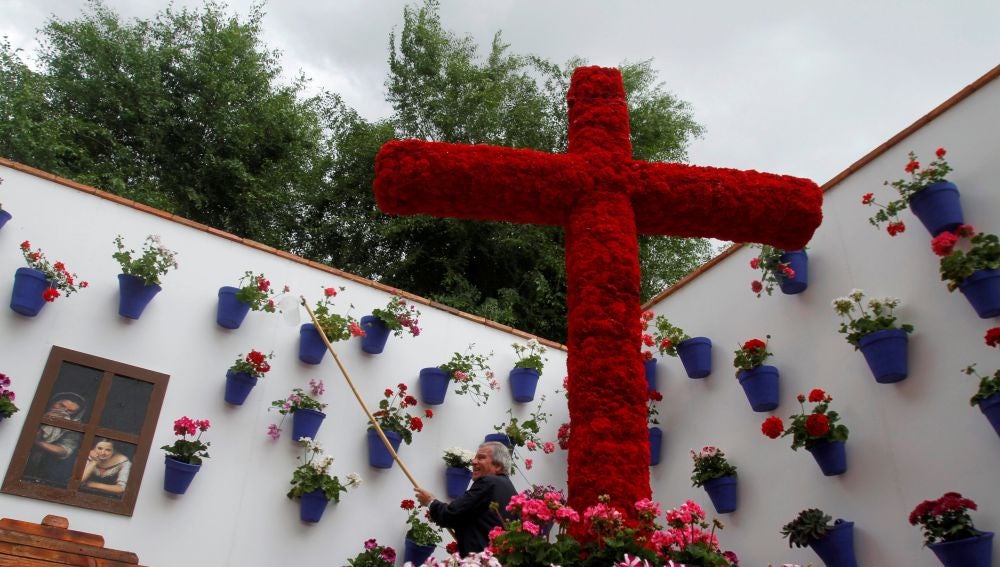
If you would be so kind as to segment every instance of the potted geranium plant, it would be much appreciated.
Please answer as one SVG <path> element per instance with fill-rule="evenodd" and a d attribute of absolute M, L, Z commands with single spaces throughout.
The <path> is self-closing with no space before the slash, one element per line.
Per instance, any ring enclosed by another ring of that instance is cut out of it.
<path fill-rule="evenodd" d="M 252 349 L 245 357 L 242 353 L 238 356 L 234 363 L 227 371 L 226 378 L 225 401 L 230 404 L 237 405 L 242 405 L 255 385 L 271 368 L 269 361 L 274 358 L 273 352 L 266 354 Z"/>
<path fill-rule="evenodd" d="M 800 250 L 787 251 L 765 244 L 751 244 L 750 248 L 760 248 L 760 253 L 749 261 L 750 267 L 754 270 L 761 270 L 760 279 L 751 281 L 751 290 L 759 297 L 765 292 L 770 296 L 776 284 L 784 294 L 795 294 L 802 293 L 808 287 L 808 258 L 804 248 Z"/>
<path fill-rule="evenodd" d="M 289 396 L 283 399 L 273 400 L 268 410 L 275 409 L 282 415 L 280 424 L 269 424 L 268 435 L 273 439 L 280 437 L 281 427 L 286 416 L 292 415 L 292 441 L 297 442 L 302 436 L 314 439 L 326 415 L 322 410 L 328 405 L 312 397 L 324 394 L 325 388 L 322 380 L 310 379 L 309 384 L 310 390 L 308 394 L 301 388 L 294 388 Z"/>
<path fill-rule="evenodd" d="M 655 320 L 656 333 L 653 338 L 660 355 L 679 357 L 689 378 L 704 378 L 711 373 L 711 364 L 712 344 L 710 339 L 706 337 L 691 337 L 680 328 L 672 324 L 665 315 L 658 315 Z"/>
<path fill-rule="evenodd" d="M 412 395 L 408 394 L 408 385 L 399 382 L 395 390 L 391 388 L 386 388 L 383 393 L 383 398 L 379 403 L 379 409 L 372 414 L 382 431 L 387 441 L 391 444 L 393 453 L 397 451 L 401 442 L 411 444 L 413 433 L 422 431 L 423 421 L 419 415 L 411 415 L 408 408 L 412 408 L 417 405 L 417 401 Z M 376 428 L 372 425 L 367 432 L 370 465 L 376 468 L 391 468 L 394 461 L 393 455 L 386 447 Z M 433 417 L 432 409 L 426 409 L 422 414 L 427 420 Z"/>
<path fill-rule="evenodd" d="M 10 417 L 19 410 L 13 402 L 16 397 L 14 392 L 8 388 L 12 382 L 6 374 L 0 373 L 0 421 Z"/>
<path fill-rule="evenodd" d="M 551 414 L 541 410 L 545 400 L 545 396 L 541 396 L 534 410 L 524 419 L 520 419 L 513 415 L 512 409 L 508 408 L 507 412 L 507 419 L 493 427 L 495 433 L 486 435 L 483 442 L 494 441 L 503 443 L 511 450 L 512 466 L 516 471 L 519 467 L 518 462 L 523 456 L 516 450 L 524 446 L 530 453 L 541 449 L 546 455 L 555 451 L 555 443 L 544 441 L 540 436 L 541 424 L 546 423 Z M 533 460 L 525 457 L 524 464 L 526 470 L 530 470 L 533 465 Z"/>
<path fill-rule="evenodd" d="M 641 343 L 640 352 L 644 368 L 644 373 L 647 383 L 647 391 L 657 390 L 657 360 L 650 349 L 656 346 L 656 340 L 651 332 L 649 332 L 649 328 L 655 316 L 652 311 L 645 311 L 640 314 L 641 335 L 640 336 Z"/>
<path fill-rule="evenodd" d="M 737 507 L 737 470 L 735 466 L 728 462 L 723 451 L 713 446 L 705 446 L 699 451 L 690 450 L 694 465 L 693 472 L 691 477 L 692 485 L 696 487 L 703 486 L 708 493 L 717 513 L 727 513 L 735 511 Z"/>
<path fill-rule="evenodd" d="M 337 476 L 329 473 L 334 457 L 324 454 L 321 446 L 310 438 L 304 437 L 298 440 L 305 452 L 304 462 L 294 471 L 290 484 L 292 485 L 286 496 L 290 499 L 300 498 L 300 519 L 304 522 L 314 523 L 320 521 L 329 501 L 339 502 L 340 494 L 349 488 L 358 486 L 361 482 L 361 477 L 356 473 L 348 474 L 343 484 Z"/>
<path fill-rule="evenodd" d="M 408 527 L 405 537 L 404 561 L 419 565 L 427 559 L 442 540 L 440 529 L 431 522 L 422 520 L 421 516 L 427 517 L 428 511 L 410 499 L 405 499 L 401 501 L 400 507 L 408 513 L 406 522 Z"/>
<path fill-rule="evenodd" d="M 817 553 L 827 566 L 846 567 L 857 567 L 854 549 L 853 538 L 853 522 L 840 519 L 830 523 L 834 519 L 821 510 L 813 508 L 801 511 L 796 518 L 782 527 L 781 532 L 782 536 L 789 539 L 789 547 L 803 547 L 810 546 Z"/>
<path fill-rule="evenodd" d="M 277 293 L 264 273 L 257 273 L 247 270 L 239 280 L 239 287 L 223 286 L 218 290 L 217 324 L 224 328 L 231 329 L 238 329 L 250 310 L 271 313 L 277 312 L 277 305 L 274 299 Z M 282 289 L 282 293 L 288 293 L 291 289 L 287 285 Z"/>
<path fill-rule="evenodd" d="M 845 444 L 849 432 L 847 427 L 839 423 L 839 414 L 835 411 L 829 410 L 829 405 L 832 400 L 831 396 L 821 389 L 812 389 L 808 396 L 801 394 L 797 396 L 800 406 L 800 413 L 790 416 L 790 424 L 786 430 L 780 417 L 770 416 L 762 425 L 762 433 L 773 439 L 792 435 L 791 449 L 796 450 L 800 447 L 805 447 L 814 457 L 825 475 L 830 476 L 842 474 L 847 468 Z M 807 400 L 815 405 L 810 413 L 806 413 L 804 404 Z"/>
<path fill-rule="evenodd" d="M 926 500 L 917 505 L 909 516 L 910 525 L 919 525 L 923 533 L 925 545 L 930 548 L 945 567 L 989 567 L 991 564 L 993 532 L 984 532 L 975 528 L 968 511 L 977 509 L 976 503 L 956 492 L 949 492 L 935 500 Z"/>
<path fill-rule="evenodd" d="M 446 465 L 446 485 L 449 498 L 456 498 L 462 495 L 467 489 L 472 478 L 471 471 L 472 460 L 475 455 L 475 452 L 457 446 L 448 448 L 444 450 L 443 459 Z"/>
<path fill-rule="evenodd" d="M 955 185 L 944 178 L 953 170 L 945 159 L 946 152 L 945 148 L 938 148 L 935 153 L 936 158 L 926 168 L 922 169 L 915 153 L 911 151 L 908 155 L 908 160 L 904 170 L 910 176 L 891 182 L 885 180 L 884 185 L 891 185 L 899 193 L 899 198 L 882 205 L 874 199 L 873 193 L 867 193 L 862 198 L 862 204 L 878 207 L 878 211 L 868 221 L 877 228 L 883 222 L 887 223 L 887 231 L 892 237 L 905 231 L 905 224 L 899 220 L 898 214 L 909 206 L 931 234 L 935 236 L 944 231 L 953 230 L 964 222 L 958 191 Z"/>
<path fill-rule="evenodd" d="M 77 283 L 78 276 L 68 270 L 63 262 L 50 263 L 41 249 L 31 250 L 31 243 L 26 240 L 19 245 L 28 267 L 16 269 L 10 305 L 11 309 L 19 314 L 31 317 L 36 316 L 46 302 L 52 302 L 63 294 L 68 297 L 80 289 L 88 287 L 88 282 L 84 281 Z"/>
<path fill-rule="evenodd" d="M 514 400 L 521 403 L 525 403 L 533 401 L 538 381 L 547 359 L 543 356 L 547 349 L 537 339 L 531 338 L 523 345 L 519 343 L 511 343 L 517 360 L 509 374 L 512 393 Z"/>
<path fill-rule="evenodd" d="M 392 547 L 384 545 L 380 545 L 374 537 L 364 542 L 364 550 L 353 558 L 348 559 L 348 567 L 395 567 L 396 553 Z"/>
<path fill-rule="evenodd" d="M 450 360 L 438 366 L 420 369 L 419 382 L 421 400 L 427 405 L 439 405 L 443 403 L 450 381 L 454 379 L 456 386 L 455 394 L 469 395 L 477 406 L 482 406 L 487 402 L 492 390 L 499 390 L 499 386 L 493 372 L 488 365 L 493 352 L 484 355 L 474 352 L 475 344 L 470 344 L 465 354 L 456 351 Z"/>
<path fill-rule="evenodd" d="M 738 557 L 732 551 L 724 551 L 720 548 L 715 531 L 724 527 L 717 519 L 708 523 L 704 510 L 694 501 L 687 500 L 684 504 L 666 512 L 667 529 L 653 533 L 651 539 L 661 558 L 667 561 L 672 561 L 674 565 L 708 565 L 724 567 L 739 565 Z"/>
<path fill-rule="evenodd" d="M 663 433 L 661 428 L 659 427 L 657 403 L 663 400 L 663 395 L 657 390 L 651 390 L 647 392 L 647 424 L 649 437 L 650 453 L 650 465 L 654 466 L 659 464 L 661 458 Z"/>
<path fill-rule="evenodd" d="M 995 371 L 992 376 L 988 376 L 980 375 L 975 369 L 976 364 L 971 364 L 962 371 L 967 375 L 974 376 L 980 379 L 979 387 L 977 391 L 970 400 L 970 405 L 974 406 L 978 405 L 983 414 L 986 416 L 998 435 L 1000 435 L 1000 370 Z"/>
<path fill-rule="evenodd" d="M 1000 240 L 996 235 L 987 233 L 977 233 L 971 225 L 961 225 L 953 232 L 942 232 L 931 241 L 932 250 L 941 257 L 939 269 L 942 281 L 947 281 L 948 291 L 960 290 L 981 318 L 990 318 L 1000 315 Z M 960 242 L 965 238 L 969 239 L 967 243 Z"/>
<path fill-rule="evenodd" d="M 138 319 L 150 301 L 161 289 L 161 276 L 165 275 L 171 268 L 176 269 L 178 265 L 176 260 L 177 252 L 164 247 L 158 235 L 150 235 L 145 238 L 141 256 L 135 250 L 126 248 L 121 235 L 117 235 L 114 241 L 117 250 L 111 256 L 118 262 L 122 271 L 118 276 L 120 290 L 119 315 L 131 319 Z"/>
<path fill-rule="evenodd" d="M 778 370 L 775 366 L 763 365 L 767 358 L 773 355 L 768 349 L 768 345 L 766 341 L 770 339 L 770 335 L 766 335 L 765 340 L 755 338 L 747 341 L 736 350 L 733 364 L 736 369 L 736 376 L 743 389 L 754 412 L 764 412 L 774 410 L 779 404 L 779 375 Z"/>
<path fill-rule="evenodd" d="M 190 485 L 195 475 L 201 468 L 202 459 L 209 458 L 208 449 L 210 442 L 201 442 L 201 435 L 210 428 L 210 420 L 193 420 L 184 416 L 174 421 L 174 434 L 181 437 L 171 445 L 166 445 L 160 448 L 166 452 L 165 460 L 166 470 L 164 481 L 164 489 L 168 492 L 175 494 L 184 494 Z"/>
<path fill-rule="evenodd" d="M 861 289 L 854 289 L 848 296 L 835 299 L 832 304 L 836 313 L 847 320 L 842 322 L 839 329 L 849 343 L 861 350 L 876 381 L 880 383 L 894 383 L 902 380 L 908 376 L 907 351 L 908 339 L 907 335 L 913 331 L 914 327 L 908 324 L 897 325 L 894 310 L 902 303 L 896 297 L 870 298 L 867 302 L 867 310 L 862 302 L 865 294 Z"/>
<path fill-rule="evenodd" d="M 406 331 L 416 338 L 420 333 L 419 323 L 420 311 L 413 305 L 408 303 L 406 299 L 400 296 L 398 292 L 390 297 L 389 301 L 385 307 L 373 309 L 371 315 L 361 317 L 360 326 L 365 332 L 361 342 L 362 350 L 370 354 L 380 354 L 383 350 L 390 333 L 400 338 Z"/>
<path fill-rule="evenodd" d="M 323 291 L 323 298 L 317 302 L 312 312 L 323 333 L 331 343 L 346 340 L 353 336 L 362 337 L 366 334 L 350 314 L 343 316 L 333 311 L 333 299 L 338 295 L 338 290 L 333 287 L 325 287 Z M 300 327 L 299 359 L 308 364 L 320 364 L 327 351 L 327 347 L 314 324 L 308 323 Z M 344 287 L 338 289 L 343 292 Z"/>

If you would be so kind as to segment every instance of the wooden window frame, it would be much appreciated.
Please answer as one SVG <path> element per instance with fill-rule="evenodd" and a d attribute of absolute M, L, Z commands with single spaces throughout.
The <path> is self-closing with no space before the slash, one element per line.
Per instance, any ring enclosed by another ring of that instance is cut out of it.
<path fill-rule="evenodd" d="M 53 345 L 6 474 L 0 492 L 118 514 L 132 516 L 169 379 L 169 375 Z M 80 445 L 73 458 L 75 462 L 66 488 L 51 486 L 23 479 L 24 471 L 38 431 L 41 425 L 50 425 L 82 433 Z M 87 447 L 92 447 L 95 437 L 109 437 L 135 446 L 135 451 L 131 458 L 131 469 L 125 490 L 120 499 L 78 491 L 80 480 L 86 461 Z M 63 363 L 71 363 L 97 370 L 102 373 L 96 395 L 89 409 L 89 417 L 86 423 L 45 417 Z M 115 375 L 152 384 L 152 389 L 141 428 L 138 435 L 99 426 Z"/>

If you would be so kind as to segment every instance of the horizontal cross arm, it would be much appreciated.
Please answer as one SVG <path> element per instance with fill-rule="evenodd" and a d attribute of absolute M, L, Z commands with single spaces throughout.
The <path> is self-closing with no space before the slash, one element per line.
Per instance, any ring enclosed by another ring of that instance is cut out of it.
<path fill-rule="evenodd" d="M 378 206 L 385 213 L 403 215 L 415 214 L 534 224 L 563 225 L 577 193 L 590 178 L 580 174 L 577 157 L 561 154 L 550 154 L 533 150 L 479 145 L 474 146 L 415 140 L 386 142 L 376 156 L 374 189 Z"/>
<path fill-rule="evenodd" d="M 691 237 L 707 237 L 737 242 L 758 242 L 789 250 L 805 247 L 822 220 L 822 190 L 809 179 L 760 172 L 669 163 L 638 163 L 635 173 L 637 179 L 631 196 L 639 233 Z"/>

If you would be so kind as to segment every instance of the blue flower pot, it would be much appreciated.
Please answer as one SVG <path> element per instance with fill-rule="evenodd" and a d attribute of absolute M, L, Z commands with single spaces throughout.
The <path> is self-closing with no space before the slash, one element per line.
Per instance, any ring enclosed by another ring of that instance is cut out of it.
<path fill-rule="evenodd" d="M 258 378 L 243 372 L 234 372 L 230 369 L 226 375 L 225 402 L 234 405 L 243 405 L 247 398 L 250 392 L 258 382 Z"/>
<path fill-rule="evenodd" d="M 934 543 L 928 545 L 945 567 L 989 567 L 992 563 L 992 547 L 994 532 L 984 532 L 974 537 L 958 540 Z"/>
<path fill-rule="evenodd" d="M 857 567 L 857 563 L 854 550 L 854 536 L 853 532 L 854 522 L 837 519 L 833 527 L 829 529 L 823 537 L 809 542 L 810 547 L 816 552 L 827 567 Z"/>
<path fill-rule="evenodd" d="M 777 408 L 779 404 L 779 375 L 778 370 L 775 366 L 762 365 L 752 369 L 740 371 L 737 377 L 744 391 L 752 409 L 756 412 L 766 412 Z"/>
<path fill-rule="evenodd" d="M 370 315 L 360 318 L 360 326 L 365 332 L 365 336 L 361 337 L 361 347 L 364 352 L 371 354 L 379 354 L 383 352 L 385 346 L 389 336 L 390 330 L 382 320 L 377 317 Z"/>
<path fill-rule="evenodd" d="M 980 318 L 989 318 L 1000 316 L 1000 270 L 981 270 L 974 273 L 959 284 L 958 288 L 973 307 Z"/>
<path fill-rule="evenodd" d="M 908 336 L 906 332 L 900 329 L 889 329 L 870 333 L 859 338 L 858 345 L 877 383 L 894 383 L 905 379 L 908 374 Z"/>
<path fill-rule="evenodd" d="M 695 337 L 679 343 L 676 348 L 679 357 L 689 378 L 695 379 L 707 377 L 712 372 L 712 343 L 710 339 L 706 337 Z"/>
<path fill-rule="evenodd" d="M 785 294 L 799 294 L 806 290 L 808 286 L 808 258 L 805 250 L 798 250 L 784 252 L 780 257 L 781 262 L 789 265 L 795 274 L 792 278 L 787 278 L 781 273 L 776 274 L 781 291 Z"/>
<path fill-rule="evenodd" d="M 386 469 L 392 468 L 395 459 L 385 446 L 374 427 L 367 430 L 367 441 L 369 453 L 369 465 L 375 468 Z M 382 430 L 389 442 L 394 452 L 398 452 L 399 447 L 402 440 L 401 435 L 393 431 L 387 430 Z"/>
<path fill-rule="evenodd" d="M 538 370 L 531 368 L 513 368 L 509 374 L 509 378 L 512 394 L 515 401 L 521 403 L 531 402 L 534 398 L 537 385 L 540 376 Z"/>
<path fill-rule="evenodd" d="M 164 491 L 175 494 L 184 494 L 189 487 L 194 477 L 201 467 L 200 463 L 198 465 L 185 463 L 166 455 L 165 462 Z"/>
<path fill-rule="evenodd" d="M 998 435 L 1000 435 L 1000 393 L 996 393 L 977 403 L 982 412 L 987 418 L 995 430 Z"/>
<path fill-rule="evenodd" d="M 662 428 L 654 426 L 649 428 L 650 462 L 650 466 L 654 466 L 658 465 L 661 459 L 662 443 Z"/>
<path fill-rule="evenodd" d="M 217 319 L 217 324 L 222 327 L 228 329 L 238 329 L 248 313 L 250 309 L 250 305 L 236 298 L 236 294 L 240 288 L 225 286 L 219 289 L 218 294 Z"/>
<path fill-rule="evenodd" d="M 295 410 L 292 414 L 292 441 L 298 444 L 298 440 L 303 437 L 308 437 L 315 440 L 318 430 L 326 416 L 325 413 L 313 409 L 305 408 Z"/>
<path fill-rule="evenodd" d="M 317 365 L 321 363 L 327 351 L 327 348 L 321 336 L 312 323 L 304 324 L 300 328 L 299 358 L 303 363 Z"/>
<path fill-rule="evenodd" d="M 300 501 L 300 520 L 304 522 L 311 523 L 319 522 L 329 503 L 324 491 L 321 489 L 310 492 L 304 493 L 299 497 Z"/>
<path fill-rule="evenodd" d="M 447 467 L 445 472 L 446 474 L 446 490 L 448 497 L 454 499 L 463 495 L 468 488 L 472 477 L 472 472 L 468 468 L 462 467 Z"/>
<path fill-rule="evenodd" d="M 448 391 L 450 378 L 447 372 L 437 367 L 422 368 L 419 373 L 418 383 L 421 400 L 424 404 L 431 405 L 438 405 L 442 404 Z"/>
<path fill-rule="evenodd" d="M 503 444 L 509 449 L 513 449 L 512 443 L 508 435 L 501 433 L 492 433 L 486 435 L 483 442 L 498 442 Z"/>
<path fill-rule="evenodd" d="M 4 210 L 0 209 L 0 229 L 13 217 L 10 213 Z"/>
<path fill-rule="evenodd" d="M 153 298 L 162 288 L 158 285 L 146 285 L 143 278 L 126 274 L 118 274 L 120 292 L 119 301 L 119 316 L 135 320 L 139 319 L 143 311 Z"/>
<path fill-rule="evenodd" d="M 945 231 L 952 231 L 965 222 L 960 201 L 960 195 L 955 184 L 948 181 L 941 181 L 932 184 L 914 194 L 909 201 L 909 207 L 933 237 Z"/>
<path fill-rule="evenodd" d="M 813 456 L 825 476 L 834 476 L 842 474 L 847 471 L 846 445 L 844 441 L 834 441 L 822 440 L 814 445 L 806 448 Z"/>
<path fill-rule="evenodd" d="M 49 283 L 43 272 L 32 268 L 23 267 L 16 269 L 10 304 L 12 310 L 24 316 L 35 317 L 46 303 L 43 297 L 44 291 L 49 288 Z"/>
<path fill-rule="evenodd" d="M 410 562 L 415 566 L 421 566 L 436 549 L 436 545 L 418 545 L 406 537 L 404 547 L 404 562 Z"/>
<path fill-rule="evenodd" d="M 730 475 L 705 481 L 703 485 L 710 498 L 717 513 L 730 513 L 737 509 L 738 484 L 736 475 Z"/>
<path fill-rule="evenodd" d="M 644 368 L 644 373 L 647 383 L 647 393 L 657 390 L 657 359 L 654 358 L 643 362 Z"/>

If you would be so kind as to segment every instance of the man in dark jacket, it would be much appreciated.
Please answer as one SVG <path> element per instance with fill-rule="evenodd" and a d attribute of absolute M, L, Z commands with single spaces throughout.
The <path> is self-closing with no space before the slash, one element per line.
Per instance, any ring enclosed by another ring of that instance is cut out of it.
<path fill-rule="evenodd" d="M 511 468 L 511 456 L 506 446 L 497 442 L 486 442 L 480 446 L 472 461 L 472 484 L 464 495 L 448 504 L 436 500 L 433 494 L 421 488 L 415 488 L 416 497 L 422 505 L 429 506 L 430 518 L 439 525 L 454 530 L 460 556 L 483 551 L 489 544 L 488 533 L 502 522 L 501 514 L 508 518 L 505 509 L 511 498 L 517 493 L 508 475 Z M 499 514 L 489 508 L 494 501 L 499 505 Z"/>

